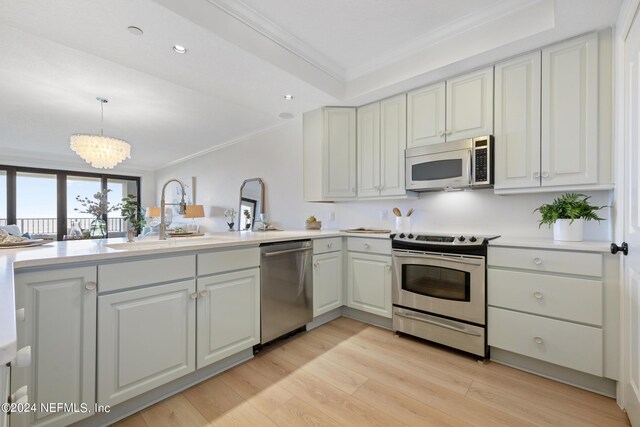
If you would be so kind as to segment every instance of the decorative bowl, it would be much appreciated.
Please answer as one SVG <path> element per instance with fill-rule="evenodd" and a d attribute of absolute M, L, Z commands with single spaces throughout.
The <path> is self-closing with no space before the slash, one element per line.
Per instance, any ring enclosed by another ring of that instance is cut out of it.
<path fill-rule="evenodd" d="M 306 222 L 305 224 L 305 228 L 308 230 L 318 230 L 321 228 L 322 224 L 322 222 L 320 221 L 314 221 L 310 222 Z"/>

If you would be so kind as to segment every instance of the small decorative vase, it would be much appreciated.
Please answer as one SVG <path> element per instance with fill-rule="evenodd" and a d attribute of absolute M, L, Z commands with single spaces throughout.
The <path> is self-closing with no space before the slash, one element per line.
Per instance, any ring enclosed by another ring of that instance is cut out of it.
<path fill-rule="evenodd" d="M 90 226 L 90 238 L 94 239 L 98 239 L 107 238 L 107 225 L 104 220 L 100 218 L 96 218 L 96 219 L 91 221 Z"/>
<path fill-rule="evenodd" d="M 127 241 L 130 242 L 134 242 L 135 235 L 136 231 L 135 227 L 129 227 L 127 231 Z"/>
<path fill-rule="evenodd" d="M 227 224 L 229 228 L 228 232 L 229 231 L 235 231 L 234 228 L 235 223 L 233 222 L 227 222 Z"/>
<path fill-rule="evenodd" d="M 583 240 L 584 219 L 576 219 L 572 221 L 571 219 L 558 219 L 554 224 L 553 229 L 554 241 L 562 241 L 575 242 Z"/>

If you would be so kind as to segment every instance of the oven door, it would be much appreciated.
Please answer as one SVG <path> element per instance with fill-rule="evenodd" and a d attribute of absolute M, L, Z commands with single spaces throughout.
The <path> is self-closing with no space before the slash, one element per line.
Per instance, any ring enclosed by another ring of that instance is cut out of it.
<path fill-rule="evenodd" d="M 393 250 L 393 275 L 392 279 L 393 299 L 393 304 L 472 323 L 479 325 L 485 325 L 485 274 L 485 257 L 479 256 L 433 253 L 417 251 L 399 250 Z"/>
<path fill-rule="evenodd" d="M 449 187 L 454 188 L 459 188 L 470 187 L 472 184 L 471 158 L 472 154 L 472 149 L 464 149 L 435 154 L 428 154 L 406 158 L 406 189 L 418 191 L 431 189 L 435 190 Z"/>

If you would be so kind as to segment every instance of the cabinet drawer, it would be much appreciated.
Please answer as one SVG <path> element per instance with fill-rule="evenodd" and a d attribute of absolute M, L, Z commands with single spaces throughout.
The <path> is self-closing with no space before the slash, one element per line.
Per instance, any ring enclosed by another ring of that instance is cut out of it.
<path fill-rule="evenodd" d="M 489 247 L 488 252 L 487 261 L 489 266 L 493 266 L 550 272 L 554 272 L 598 277 L 602 275 L 602 254 L 594 253 L 549 250 L 535 249 L 527 249 L 499 247 Z"/>
<path fill-rule="evenodd" d="M 601 377 L 603 373 L 603 336 L 602 329 L 588 326 L 490 307 L 488 311 L 488 345 L 587 373 Z"/>
<path fill-rule="evenodd" d="M 342 237 L 336 237 L 332 238 L 313 239 L 313 254 L 319 254 L 338 251 L 342 250 Z"/>
<path fill-rule="evenodd" d="M 603 289 L 601 281 L 578 278 L 563 277 L 550 275 L 502 270 L 488 268 L 488 305 L 579 322 L 602 326 L 603 312 Z"/>
<path fill-rule="evenodd" d="M 184 256 L 176 256 L 100 265 L 98 267 L 98 288 L 99 292 L 113 291 L 117 290 L 163 282 L 166 282 L 195 277 L 195 255 L 186 255 Z"/>
<path fill-rule="evenodd" d="M 363 252 L 384 254 L 388 255 L 391 254 L 391 243 L 390 239 L 364 238 L 348 238 L 347 243 L 347 247 L 349 251 L 354 251 Z"/>
<path fill-rule="evenodd" d="M 249 268 L 258 267 L 260 264 L 260 249 L 256 247 L 252 248 L 221 251 L 199 254 L 197 256 L 197 272 L 198 276 L 213 274 Z"/>

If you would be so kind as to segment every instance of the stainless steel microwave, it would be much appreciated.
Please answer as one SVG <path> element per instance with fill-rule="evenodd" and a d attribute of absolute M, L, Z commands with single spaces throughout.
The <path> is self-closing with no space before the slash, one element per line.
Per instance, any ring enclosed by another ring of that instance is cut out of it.
<path fill-rule="evenodd" d="M 476 188 L 491 188 L 494 182 L 493 171 L 494 158 L 493 151 L 493 137 L 490 135 L 481 137 L 467 139 L 412 148 L 406 150 L 406 189 L 412 191 L 431 191 L 453 189 Z"/>

